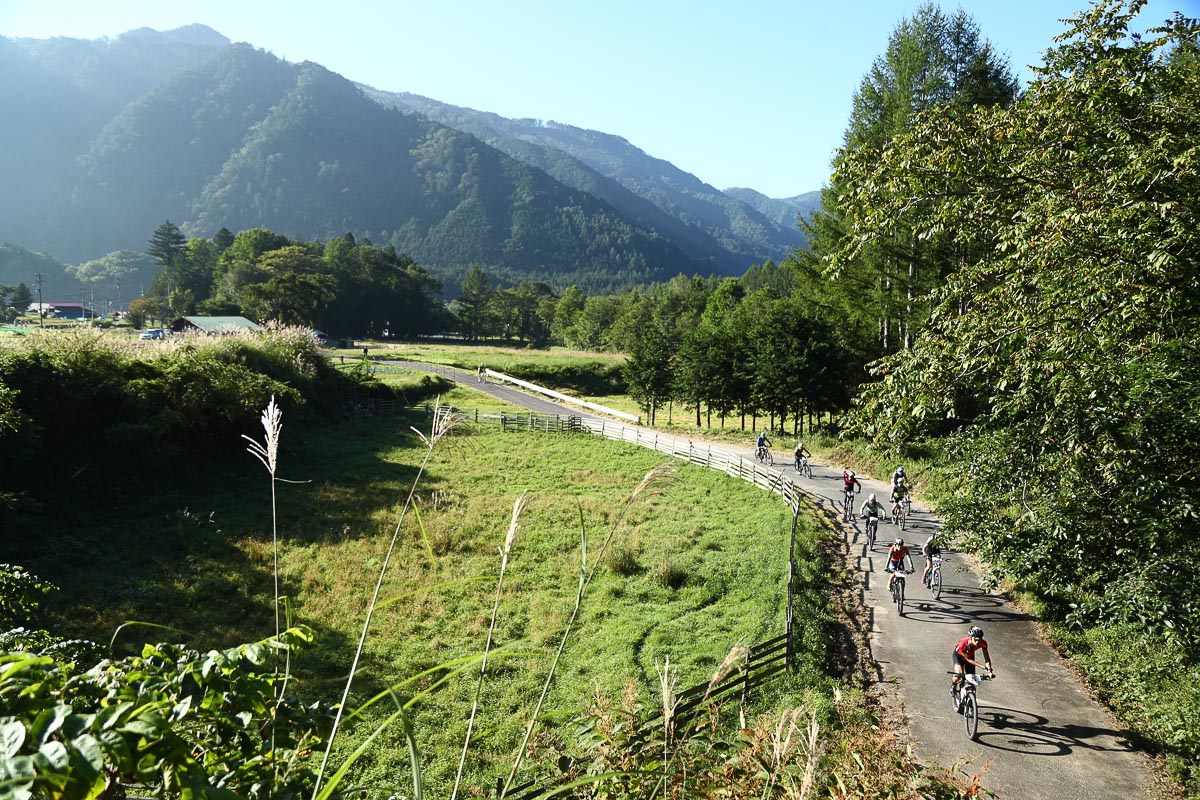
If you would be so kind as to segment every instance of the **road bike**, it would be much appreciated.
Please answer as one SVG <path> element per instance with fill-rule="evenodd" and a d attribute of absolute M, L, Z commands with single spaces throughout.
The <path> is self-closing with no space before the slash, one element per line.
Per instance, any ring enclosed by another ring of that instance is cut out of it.
<path fill-rule="evenodd" d="M 761 462 L 769 466 L 773 465 L 773 458 L 769 447 L 763 446 L 759 446 L 756 450 L 755 457 Z"/>
<path fill-rule="evenodd" d="M 876 543 L 879 518 L 877 515 L 863 515 L 866 520 L 866 529 L 868 548 L 873 549 Z"/>
<path fill-rule="evenodd" d="M 812 471 L 811 466 L 807 457 L 796 455 L 795 460 L 795 468 L 798 473 L 812 479 Z"/>
<path fill-rule="evenodd" d="M 855 493 L 853 489 L 844 490 L 843 511 L 843 521 L 850 522 L 853 517 L 853 504 Z"/>
<path fill-rule="evenodd" d="M 896 606 L 899 616 L 904 616 L 905 590 L 905 581 L 906 573 L 902 564 L 896 568 L 893 574 L 891 582 L 891 593 L 892 599 Z"/>
<path fill-rule="evenodd" d="M 935 600 L 939 600 L 942 589 L 942 565 L 944 562 L 944 558 L 938 555 L 933 555 L 931 561 L 928 578 L 926 580 L 926 584 Z"/>
<path fill-rule="evenodd" d="M 962 713 L 965 732 L 969 740 L 975 740 L 977 735 L 978 720 L 977 687 L 985 680 L 994 679 L 995 675 L 990 673 L 985 675 L 967 674 L 963 675 L 961 680 L 954 684 L 951 692 L 955 713 Z"/>

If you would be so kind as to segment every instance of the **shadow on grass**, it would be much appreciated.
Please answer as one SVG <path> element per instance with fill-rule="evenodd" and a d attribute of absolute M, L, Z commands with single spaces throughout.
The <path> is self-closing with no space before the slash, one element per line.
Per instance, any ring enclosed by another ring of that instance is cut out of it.
<path fill-rule="evenodd" d="M 61 487 L 39 500 L 38 507 L 0 538 L 0 560 L 23 565 L 60 589 L 44 597 L 40 624 L 59 636 L 90 639 L 107 645 L 122 624 L 135 620 L 179 630 L 128 625 L 117 636 L 113 654 L 120 656 L 139 651 L 144 641 L 174 641 L 203 651 L 263 639 L 275 632 L 271 498 L 269 474 L 248 452 L 232 452 L 227 462 L 161 476 L 152 483 L 114 482 L 113 491 L 76 496 Z M 277 485 L 278 528 L 282 549 L 333 540 L 389 537 L 426 449 L 410 428 L 429 425 L 424 415 L 411 418 L 356 416 L 315 426 L 283 426 Z M 331 692 L 350 662 L 357 633 L 318 628 L 305 619 L 317 636 L 315 644 L 298 657 L 297 672 L 321 694 Z M 421 482 L 421 491 L 433 491 L 445 481 L 428 474 Z M 363 592 L 369 592 L 376 576 L 363 574 Z M 284 586 L 282 594 L 297 593 L 298 587 Z"/>

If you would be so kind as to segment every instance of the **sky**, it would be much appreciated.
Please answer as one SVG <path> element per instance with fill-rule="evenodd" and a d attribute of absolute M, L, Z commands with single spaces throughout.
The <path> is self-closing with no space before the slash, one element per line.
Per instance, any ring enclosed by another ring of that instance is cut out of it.
<path fill-rule="evenodd" d="M 507 117 L 549 120 L 618 135 L 650 155 L 668 161 L 717 188 L 746 187 L 778 199 L 820 189 L 828 180 L 831 156 L 842 141 L 855 92 L 901 19 L 913 16 L 921 0 L 445 0 L 0 0 L 0 36 L 110 38 L 140 26 L 164 30 L 202 22 L 235 42 L 246 42 L 291 62 L 313 61 L 349 79 L 388 91 L 413 93 Z M 943 11 L 965 10 L 1023 83 L 1032 78 L 1027 66 L 1041 64 L 1041 54 L 1065 28 L 1060 21 L 1087 7 L 1087 0 L 940 0 Z M 1149 0 L 1138 21 L 1141 29 L 1159 23 L 1177 11 L 1200 18 L 1200 0 Z"/>

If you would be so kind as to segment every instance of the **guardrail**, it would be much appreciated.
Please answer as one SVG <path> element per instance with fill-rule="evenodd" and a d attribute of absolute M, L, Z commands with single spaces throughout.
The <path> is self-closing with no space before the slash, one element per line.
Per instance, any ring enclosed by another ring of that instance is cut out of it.
<path fill-rule="evenodd" d="M 510 383 L 573 405 L 628 420 L 636 424 L 641 425 L 641 417 L 639 416 L 620 411 L 595 403 L 566 395 L 508 375 L 485 368 L 483 373 L 486 377 Z"/>

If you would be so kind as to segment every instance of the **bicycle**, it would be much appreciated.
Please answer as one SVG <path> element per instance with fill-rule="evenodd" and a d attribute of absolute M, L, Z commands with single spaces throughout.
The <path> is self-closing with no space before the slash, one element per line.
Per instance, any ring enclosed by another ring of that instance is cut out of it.
<path fill-rule="evenodd" d="M 807 457 L 797 455 L 795 461 L 795 468 L 798 473 L 812 479 L 812 471 L 811 466 Z"/>
<path fill-rule="evenodd" d="M 893 524 L 898 526 L 903 531 L 906 527 L 906 517 L 902 501 L 898 502 L 894 502 L 891 511 L 891 519 Z"/>
<path fill-rule="evenodd" d="M 851 490 L 844 490 L 843 513 L 843 521 L 850 522 L 853 517 L 853 502 L 855 494 L 852 488 Z"/>
<path fill-rule="evenodd" d="M 943 557 L 938 555 L 934 555 L 931 560 L 931 564 L 928 577 L 925 583 L 931 594 L 935 600 L 939 600 L 942 589 L 942 579 L 941 568 L 944 561 Z"/>
<path fill-rule="evenodd" d="M 760 462 L 773 467 L 773 458 L 769 447 L 763 446 L 759 446 L 756 450 L 755 456 Z"/>
<path fill-rule="evenodd" d="M 969 674 L 961 675 L 962 679 L 953 685 L 951 695 L 953 700 L 955 713 L 961 713 L 963 717 L 964 727 L 968 739 L 975 740 L 977 736 L 978 716 L 978 708 L 976 694 L 977 688 L 983 681 L 996 678 L 993 672 L 985 675 Z M 952 671 L 948 674 L 957 674 Z"/>
<path fill-rule="evenodd" d="M 878 515 L 864 515 L 863 518 L 867 520 L 866 525 L 866 531 L 868 547 L 872 551 L 876 543 L 879 520 Z"/>
<path fill-rule="evenodd" d="M 896 606 L 899 616 L 904 616 L 905 590 L 905 581 L 906 573 L 902 564 L 895 569 L 891 582 L 891 593 L 892 599 Z"/>

